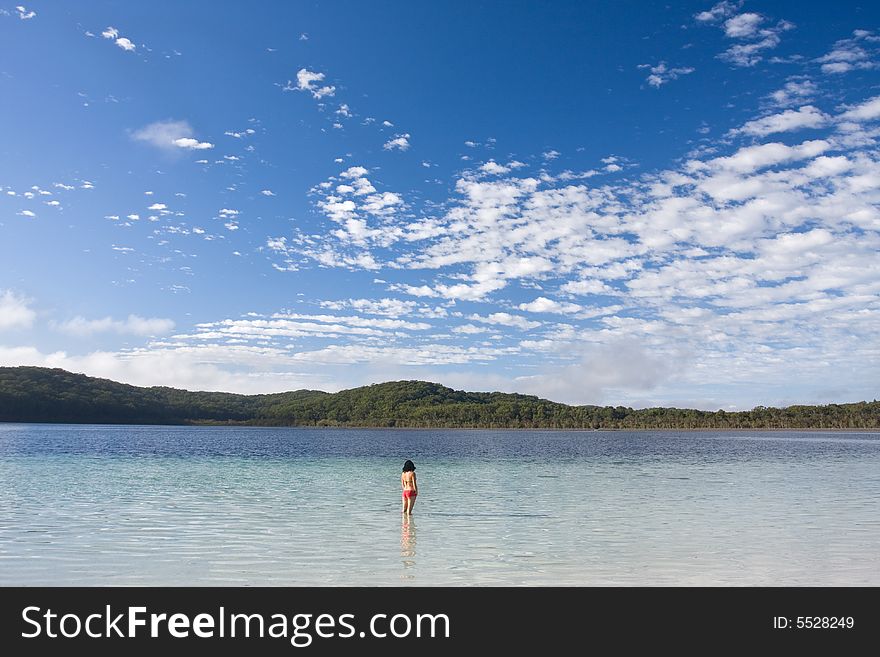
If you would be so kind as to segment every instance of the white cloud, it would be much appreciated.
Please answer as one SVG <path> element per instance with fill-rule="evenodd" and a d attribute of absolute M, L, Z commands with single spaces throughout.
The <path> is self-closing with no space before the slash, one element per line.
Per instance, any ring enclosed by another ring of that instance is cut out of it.
<path fill-rule="evenodd" d="M 0 293 L 0 330 L 21 329 L 26 329 L 31 327 L 36 317 L 36 313 L 31 307 L 31 300 L 17 294 L 11 290 L 5 290 Z"/>
<path fill-rule="evenodd" d="M 695 70 L 693 67 L 678 67 L 670 68 L 662 61 L 653 66 L 647 64 L 639 65 L 638 68 L 642 69 L 646 68 L 649 69 L 649 74 L 646 80 L 651 87 L 658 88 L 669 81 L 691 73 Z"/>
<path fill-rule="evenodd" d="M 172 143 L 177 147 L 190 150 L 201 150 L 214 148 L 214 144 L 207 142 L 200 142 L 196 139 L 188 137 L 184 137 L 182 138 L 174 139 Z"/>
<path fill-rule="evenodd" d="M 148 210 L 157 211 L 167 210 L 167 205 L 163 203 L 155 203 L 147 207 Z"/>
<path fill-rule="evenodd" d="M 17 213 L 18 215 L 27 217 L 32 218 L 36 217 L 36 215 L 34 212 L 24 209 L 26 210 L 22 210 Z"/>
<path fill-rule="evenodd" d="M 348 169 L 340 174 L 340 177 L 347 179 L 351 179 L 364 177 L 368 174 L 368 170 L 361 166 L 353 166 Z"/>
<path fill-rule="evenodd" d="M 523 330 L 527 330 L 541 326 L 541 322 L 529 320 L 521 316 L 511 314 L 504 312 L 496 312 L 486 316 L 482 316 L 478 314 L 472 314 L 468 316 L 468 319 L 486 324 L 507 326 L 517 328 Z"/>
<path fill-rule="evenodd" d="M 760 14 L 752 13 L 743 13 L 727 20 L 724 24 L 725 33 L 727 37 L 736 38 L 749 38 L 754 36 L 757 32 L 760 25 L 765 19 Z"/>
<path fill-rule="evenodd" d="M 155 318 L 145 318 L 131 313 L 125 320 L 115 320 L 110 317 L 91 320 L 78 316 L 64 322 L 53 323 L 52 327 L 61 332 L 80 337 L 90 336 L 99 333 L 112 332 L 120 334 L 127 334 L 141 336 L 154 336 L 167 334 L 173 330 L 175 324 L 171 319 Z"/>
<path fill-rule="evenodd" d="M 135 44 L 125 37 L 121 37 L 115 41 L 116 45 L 122 49 L 126 51 L 134 51 L 136 48 Z"/>
<path fill-rule="evenodd" d="M 780 89 L 768 95 L 776 105 L 780 107 L 786 107 L 798 104 L 811 99 L 817 93 L 818 89 L 815 83 L 808 79 L 801 78 L 787 81 L 785 85 Z"/>
<path fill-rule="evenodd" d="M 62 352 L 44 353 L 33 347 L 0 348 L 0 365 L 25 365 L 56 367 L 140 386 L 171 386 L 194 390 L 233 391 L 248 394 L 269 393 L 300 389 L 321 389 L 331 391 L 379 382 L 399 373 L 400 378 L 412 378 L 418 367 L 418 378 L 438 380 L 442 372 L 424 369 L 433 366 L 488 362 L 513 350 L 483 347 L 465 347 L 434 343 L 418 347 L 366 345 L 333 345 L 320 349 L 291 351 L 282 348 L 249 344 L 183 344 L 158 342 L 150 347 L 119 352 L 99 351 L 80 356 Z"/>
<path fill-rule="evenodd" d="M 578 404 L 589 398 L 594 404 L 610 397 L 620 403 L 621 391 L 650 391 L 669 380 L 675 365 L 664 360 L 634 338 L 625 338 L 608 344 L 579 346 L 575 364 L 564 366 L 558 364 L 542 367 L 540 373 L 516 378 L 517 389 L 529 394 L 535 394 L 564 402 Z"/>
<path fill-rule="evenodd" d="M 409 143 L 410 134 L 406 133 L 404 134 L 399 134 L 385 143 L 382 148 L 385 150 L 396 150 L 405 151 L 410 148 L 410 141 Z"/>
<path fill-rule="evenodd" d="M 856 70 L 868 70 L 880 67 L 875 58 L 878 50 L 872 45 L 879 40 L 871 32 L 864 30 L 856 30 L 851 38 L 837 41 L 830 52 L 814 60 L 818 63 L 822 64 L 821 69 L 824 74 L 841 74 Z"/>
<path fill-rule="evenodd" d="M 405 284 L 391 284 L 388 289 L 399 291 L 417 297 L 434 297 L 439 296 L 432 288 L 426 285 L 416 286 Z"/>
<path fill-rule="evenodd" d="M 725 136 L 673 167 L 624 180 L 541 175 L 542 160 L 531 157 L 532 167 L 500 172 L 488 178 L 468 169 L 456 181 L 449 197 L 422 204 L 415 195 L 401 212 L 395 202 L 374 208 L 387 214 L 371 215 L 362 207 L 376 189 L 357 197 L 358 186 L 370 184 L 365 167 L 329 179 L 312 190 L 326 219 L 314 234 L 275 238 L 266 252 L 281 259 L 280 269 L 314 266 L 377 271 L 410 305 L 395 310 L 411 317 L 440 303 L 464 326 L 490 329 L 495 343 L 509 344 L 513 336 L 518 352 L 503 365 L 524 375 L 509 385 L 546 393 L 555 390 L 554 371 L 570 386 L 596 363 L 606 378 L 588 394 L 610 395 L 616 404 L 649 390 L 655 399 L 710 385 L 730 403 L 766 403 L 764 393 L 792 381 L 832 381 L 854 399 L 876 379 L 876 355 L 871 351 L 880 338 L 880 266 L 875 255 L 880 246 L 880 164 L 876 157 L 880 100 L 871 97 L 834 111 L 819 104 L 798 103 L 744 123 L 735 135 L 762 140 L 742 146 Z M 315 363 L 387 356 L 394 364 L 418 362 L 426 343 L 395 345 L 356 356 L 361 345 L 340 341 L 297 359 Z M 524 312 L 554 313 L 567 323 L 527 324 L 532 317 L 492 311 L 512 306 L 499 292 L 510 286 L 510 295 L 540 289 L 512 307 Z M 650 374 L 641 379 L 635 366 L 615 380 L 610 358 L 616 345 L 626 345 L 627 363 L 645 359 Z M 765 137 L 811 124 L 823 131 L 817 139 L 762 142 Z M 801 79 L 789 79 L 780 96 L 762 100 L 785 104 L 815 91 Z M 443 351 L 448 359 L 507 358 L 506 354 Z M 443 341 L 469 341 L 453 320 Z M 472 301 L 484 302 L 489 309 L 473 315 Z M 354 303 L 331 302 L 334 309 L 355 308 Z M 546 371 L 528 371 L 536 363 L 547 363 Z M 578 402 L 596 401 L 580 391 Z M 604 166 L 624 164 L 607 157 Z M 535 332 L 524 340 L 519 330 Z M 368 299 L 357 312 L 368 312 Z"/>
<path fill-rule="evenodd" d="M 263 189 L 260 193 L 265 196 L 276 196 L 276 195 L 273 191 L 268 189 Z"/>
<path fill-rule="evenodd" d="M 351 308 L 361 313 L 394 317 L 399 317 L 415 313 L 421 306 L 416 302 L 387 297 L 378 299 L 350 299 L 339 301 L 324 301 L 320 302 L 321 307 L 337 310 Z"/>
<path fill-rule="evenodd" d="M 199 141 L 193 137 L 194 131 L 188 122 L 183 120 L 166 120 L 152 123 L 133 132 L 131 137 L 137 141 L 141 141 L 166 151 L 189 150 L 201 150 L 213 148 L 213 144 Z"/>
<path fill-rule="evenodd" d="M 826 156 L 820 156 L 811 161 L 809 165 L 803 169 L 804 173 L 813 178 L 833 177 L 838 176 L 852 169 L 854 165 L 847 157 L 843 156 L 830 157 Z"/>
<path fill-rule="evenodd" d="M 741 44 L 737 44 L 731 47 L 721 55 L 721 58 L 726 60 L 738 67 L 750 67 L 755 65 L 762 60 L 764 50 L 772 49 L 779 45 L 781 40 L 777 33 L 769 31 L 761 31 L 768 32 L 764 37 L 751 43 Z"/>
<path fill-rule="evenodd" d="M 16 12 L 17 11 L 19 19 L 24 20 L 29 20 L 33 18 L 37 15 L 35 11 L 27 10 L 26 7 L 20 5 L 15 7 Z"/>
<path fill-rule="evenodd" d="M 733 14 L 742 6 L 743 1 L 734 2 L 723 0 L 712 7 L 711 9 L 697 13 L 695 19 L 701 22 L 716 22 Z"/>
<path fill-rule="evenodd" d="M 249 128 L 242 131 L 225 131 L 224 134 L 226 136 L 230 136 L 237 139 L 241 139 L 249 136 L 256 133 L 254 129 Z"/>
<path fill-rule="evenodd" d="M 831 147 L 830 143 L 824 140 L 810 140 L 795 146 L 790 146 L 777 142 L 763 144 L 755 146 L 743 147 L 730 156 L 716 158 L 707 163 L 712 167 L 732 170 L 742 173 L 746 173 L 770 166 L 816 156 L 826 151 Z"/>
<path fill-rule="evenodd" d="M 463 325 L 456 326 L 451 329 L 453 333 L 471 335 L 487 333 L 492 330 L 486 327 L 477 326 L 473 324 L 465 324 Z"/>
<path fill-rule="evenodd" d="M 565 294 L 580 295 L 599 295 L 608 294 L 612 292 L 608 285 L 601 280 L 596 279 L 576 280 L 565 283 L 559 290 Z"/>
<path fill-rule="evenodd" d="M 310 71 L 305 68 L 298 70 L 296 77 L 297 81 L 295 89 L 299 91 L 307 91 L 316 99 L 320 99 L 324 97 L 332 97 L 335 93 L 336 87 L 329 85 L 321 86 L 320 84 L 325 78 L 325 73 Z"/>
<path fill-rule="evenodd" d="M 482 165 L 479 169 L 484 172 L 491 175 L 498 175 L 505 174 L 510 172 L 510 167 L 498 164 L 494 160 L 490 160 Z"/>
<path fill-rule="evenodd" d="M 880 96 L 876 96 L 860 104 L 851 107 L 841 114 L 839 118 L 843 121 L 866 122 L 876 120 L 880 117 Z"/>
<path fill-rule="evenodd" d="M 366 197 L 362 202 L 361 209 L 366 212 L 376 215 L 386 215 L 394 211 L 395 208 L 403 204 L 403 200 L 401 196 L 392 192 L 385 192 L 378 194 L 374 194 Z"/>
<path fill-rule="evenodd" d="M 743 3 L 720 2 L 710 10 L 698 13 L 695 17 L 698 22 L 715 23 L 726 18 L 721 26 L 727 38 L 739 41 L 718 56 L 737 67 L 752 67 L 762 60 L 765 51 L 777 47 L 781 42 L 781 34 L 796 27 L 787 20 L 780 20 L 774 26 L 760 27 L 766 22 L 767 18 L 752 11 L 734 15 Z"/>
<path fill-rule="evenodd" d="M 731 130 L 729 134 L 734 135 L 738 134 L 759 137 L 766 136 L 770 134 L 800 130 L 806 128 L 819 128 L 824 126 L 829 122 L 829 117 L 814 106 L 808 105 L 801 107 L 797 110 L 787 110 L 783 112 L 747 122 L 740 128 Z"/>
<path fill-rule="evenodd" d="M 352 315 L 346 316 L 322 314 L 276 313 L 272 315 L 272 319 L 291 320 L 305 320 L 311 322 L 319 322 L 315 326 L 319 332 L 326 330 L 328 325 L 332 326 L 334 331 L 338 329 L 338 325 L 342 324 L 351 327 L 369 327 L 370 329 L 387 330 L 405 329 L 409 330 L 422 331 L 432 328 L 430 324 L 423 322 L 412 322 L 395 318 L 367 318 Z M 298 330 L 312 330 L 305 325 L 296 322 L 293 326 Z"/>
<path fill-rule="evenodd" d="M 519 304 L 518 308 L 524 311 L 536 313 L 571 314 L 577 313 L 583 310 L 582 306 L 572 303 L 563 303 L 544 297 L 537 297 L 533 302 Z"/>
<path fill-rule="evenodd" d="M 297 77 L 298 87 L 302 90 L 311 90 L 315 83 L 320 82 L 325 79 L 325 74 L 316 72 L 312 72 L 304 68 L 297 71 Z"/>
<path fill-rule="evenodd" d="M 101 34 L 103 38 L 113 40 L 117 46 L 126 51 L 134 51 L 136 48 L 135 44 L 128 38 L 119 36 L 119 30 L 111 26 L 105 29 Z"/>

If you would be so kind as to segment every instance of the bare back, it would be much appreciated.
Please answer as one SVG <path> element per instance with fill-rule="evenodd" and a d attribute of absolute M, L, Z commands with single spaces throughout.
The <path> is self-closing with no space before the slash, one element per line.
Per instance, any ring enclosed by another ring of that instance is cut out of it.
<path fill-rule="evenodd" d="M 415 472 L 411 471 L 402 473 L 401 480 L 402 486 L 404 490 L 417 490 L 416 478 L 415 477 Z"/>

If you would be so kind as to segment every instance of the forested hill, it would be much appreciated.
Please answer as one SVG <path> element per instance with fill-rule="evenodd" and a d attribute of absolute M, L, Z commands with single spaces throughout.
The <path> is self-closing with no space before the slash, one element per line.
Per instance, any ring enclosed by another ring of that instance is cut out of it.
<path fill-rule="evenodd" d="M 154 424 L 243 424 L 273 426 L 353 426 L 376 427 L 655 429 L 765 428 L 769 429 L 880 428 L 880 401 L 818 406 L 760 407 L 744 412 L 705 411 L 671 408 L 633 409 L 625 407 L 571 406 L 520 394 L 463 392 L 424 381 L 395 381 L 330 393 L 306 390 L 264 395 L 246 395 L 210 392 L 194 392 L 164 387 L 137 387 L 56 369 L 29 367 L 0 367 L 0 422 L 28 422 Z"/>

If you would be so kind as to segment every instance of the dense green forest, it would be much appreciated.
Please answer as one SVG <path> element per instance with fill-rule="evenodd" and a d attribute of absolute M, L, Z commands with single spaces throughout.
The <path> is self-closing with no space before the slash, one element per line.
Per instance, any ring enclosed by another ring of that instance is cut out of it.
<path fill-rule="evenodd" d="M 520 394 L 464 392 L 423 381 L 395 381 L 331 393 L 309 390 L 263 395 L 246 395 L 210 392 L 194 392 L 164 387 L 137 387 L 56 369 L 29 367 L 0 367 L 0 422 L 28 422 L 154 424 L 239 424 L 273 426 L 323 426 L 483 428 L 687 429 L 754 428 L 769 429 L 880 428 L 880 401 L 779 408 L 758 407 L 750 411 L 733 412 L 667 408 L 634 409 L 626 407 L 570 406 Z"/>

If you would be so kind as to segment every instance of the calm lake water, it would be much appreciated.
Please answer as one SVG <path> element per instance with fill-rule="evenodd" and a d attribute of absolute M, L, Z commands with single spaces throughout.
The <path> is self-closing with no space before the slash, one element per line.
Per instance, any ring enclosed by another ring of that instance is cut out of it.
<path fill-rule="evenodd" d="M 802 432 L 660 432 L 440 431 L 42 425 L 0 424 L 0 585 L 676 585 L 880 585 L 880 433 Z M 416 462 L 420 493 L 412 519 L 401 518 L 399 475 L 404 459 Z"/>

